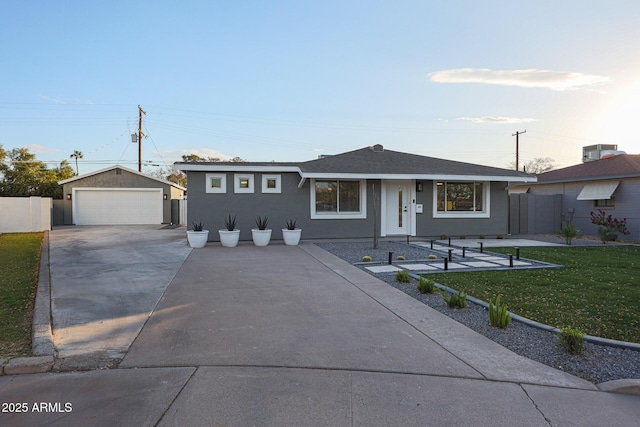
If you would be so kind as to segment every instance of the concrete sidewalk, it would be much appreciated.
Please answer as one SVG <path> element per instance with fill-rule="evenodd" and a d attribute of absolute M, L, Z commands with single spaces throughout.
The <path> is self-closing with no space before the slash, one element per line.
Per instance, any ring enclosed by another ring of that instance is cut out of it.
<path fill-rule="evenodd" d="M 293 426 L 484 425 L 561 426 L 640 425 L 640 397 L 598 391 L 593 384 L 517 355 L 311 244 L 290 247 L 274 244 L 260 249 L 246 243 L 231 249 L 212 244 L 190 253 L 117 369 L 77 373 L 0 376 L 0 397 L 3 402 L 27 402 L 26 413 L 0 413 L 0 425 L 117 425 L 234 426 L 263 425 Z M 32 408 L 40 402 L 52 403 L 44 414 Z"/>

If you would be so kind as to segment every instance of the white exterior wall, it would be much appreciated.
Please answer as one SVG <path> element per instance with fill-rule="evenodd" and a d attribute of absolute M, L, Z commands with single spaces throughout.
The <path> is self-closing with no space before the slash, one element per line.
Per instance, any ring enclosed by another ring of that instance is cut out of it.
<path fill-rule="evenodd" d="M 53 203 L 52 198 L 35 197 L 0 197 L 0 233 L 19 232 L 34 232 L 47 231 L 51 230 L 51 211 Z"/>

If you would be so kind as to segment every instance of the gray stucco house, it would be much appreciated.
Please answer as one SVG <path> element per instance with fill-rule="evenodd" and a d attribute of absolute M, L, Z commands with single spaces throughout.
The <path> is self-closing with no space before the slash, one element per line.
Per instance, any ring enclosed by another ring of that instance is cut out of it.
<path fill-rule="evenodd" d="M 563 223 L 572 222 L 587 235 L 597 236 L 597 227 L 591 223 L 591 212 L 601 209 L 619 219 L 627 218 L 627 227 L 632 234 L 623 237 L 629 240 L 640 241 L 640 155 L 621 154 L 539 174 L 536 183 L 519 184 L 510 187 L 512 219 L 511 233 L 553 233 L 561 227 Z"/>
<path fill-rule="evenodd" d="M 379 236 L 489 235 L 506 234 L 508 219 L 508 197 L 506 189 L 508 182 L 535 182 L 535 176 L 515 171 L 422 156 L 388 150 L 379 144 L 357 150 L 304 162 L 268 163 L 241 162 L 175 163 L 174 168 L 186 172 L 188 181 L 188 224 L 201 220 L 210 231 L 224 228 L 223 219 L 229 214 L 236 214 L 242 240 L 250 240 L 256 216 L 269 216 L 274 239 L 282 239 L 281 231 L 287 219 L 295 219 L 304 239 L 372 237 L 374 229 Z M 218 241 L 218 233 L 210 232 L 210 240 Z"/>
<path fill-rule="evenodd" d="M 63 186 L 63 200 L 54 202 L 54 225 L 68 224 L 83 225 L 146 224 L 172 223 L 172 200 L 183 200 L 186 189 L 174 183 L 153 177 L 122 166 L 113 166 L 107 168 L 78 176 L 58 182 Z"/>

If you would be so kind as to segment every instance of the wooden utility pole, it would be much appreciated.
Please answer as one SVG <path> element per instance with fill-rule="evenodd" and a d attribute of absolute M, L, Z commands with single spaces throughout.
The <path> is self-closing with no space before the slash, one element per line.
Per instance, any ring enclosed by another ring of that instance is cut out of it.
<path fill-rule="evenodd" d="M 518 132 L 518 131 L 514 134 L 511 135 L 516 137 L 516 151 L 515 170 L 518 171 L 519 169 L 519 135 L 527 132 L 526 131 L 526 130 L 522 132 Z"/>
<path fill-rule="evenodd" d="M 138 171 L 142 173 L 142 138 L 144 134 L 142 130 L 142 114 L 146 115 L 146 113 L 138 104 L 139 112 L 139 117 L 138 140 Z"/>

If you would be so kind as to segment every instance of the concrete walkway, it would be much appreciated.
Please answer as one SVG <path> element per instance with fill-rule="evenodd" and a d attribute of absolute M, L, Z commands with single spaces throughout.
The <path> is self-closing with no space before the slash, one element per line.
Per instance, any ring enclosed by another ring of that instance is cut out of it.
<path fill-rule="evenodd" d="M 118 369 L 71 373 L 0 376 L 0 401 L 28 403 L 26 413 L 0 413 L 0 425 L 247 426 L 413 426 L 435 425 L 560 426 L 640 425 L 640 397 L 601 392 L 591 383 L 517 355 L 311 244 L 291 247 L 275 244 L 260 249 L 247 243 L 231 249 L 211 244 L 190 253 L 128 350 Z M 107 260 L 122 248 L 117 243 L 102 255 Z M 101 266 L 87 262 L 85 276 Z M 52 279 L 52 288 L 65 285 L 63 278 Z M 141 279 L 131 269 L 129 282 Z M 114 319 L 131 315 L 114 313 Z"/>

